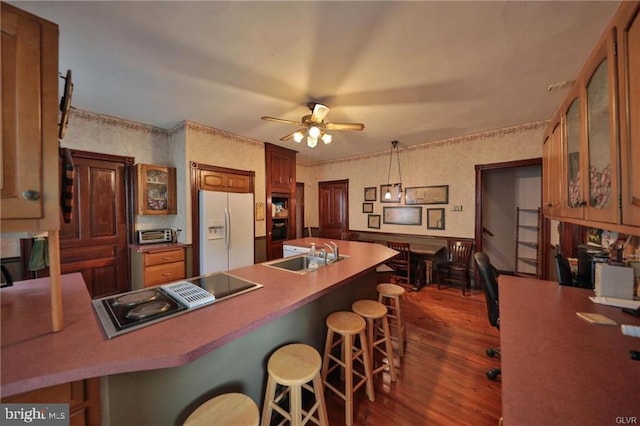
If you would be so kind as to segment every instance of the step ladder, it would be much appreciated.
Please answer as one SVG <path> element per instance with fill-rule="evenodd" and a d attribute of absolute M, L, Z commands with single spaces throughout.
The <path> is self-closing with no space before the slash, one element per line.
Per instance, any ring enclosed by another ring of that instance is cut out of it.
<path fill-rule="evenodd" d="M 534 209 L 527 209 L 516 207 L 516 230 L 515 253 L 515 274 L 516 276 L 541 278 L 541 265 L 539 261 L 541 257 L 541 213 L 540 208 Z"/>

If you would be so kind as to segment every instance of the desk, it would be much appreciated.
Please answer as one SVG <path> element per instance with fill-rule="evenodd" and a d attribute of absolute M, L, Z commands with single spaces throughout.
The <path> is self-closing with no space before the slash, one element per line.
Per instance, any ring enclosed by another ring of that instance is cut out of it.
<path fill-rule="evenodd" d="M 410 243 L 410 250 L 413 258 L 416 258 L 416 278 L 414 284 L 414 289 L 419 290 L 424 285 L 430 284 L 432 280 L 433 262 L 439 260 L 440 255 L 444 256 L 446 246 L 441 244 L 428 244 L 423 243 L 419 244 Z"/>
<path fill-rule="evenodd" d="M 640 325 L 640 319 L 623 313 L 617 308 L 594 304 L 587 298 L 595 293 L 591 290 L 560 286 L 554 282 L 500 275 L 499 280 L 502 387 L 502 400 L 504 425 L 613 425 L 622 423 L 625 418 L 640 422 L 640 361 L 630 360 L 629 349 L 640 350 L 640 339 L 622 335 L 619 326 L 592 325 L 576 316 L 577 311 L 601 313 L 622 324 Z"/>

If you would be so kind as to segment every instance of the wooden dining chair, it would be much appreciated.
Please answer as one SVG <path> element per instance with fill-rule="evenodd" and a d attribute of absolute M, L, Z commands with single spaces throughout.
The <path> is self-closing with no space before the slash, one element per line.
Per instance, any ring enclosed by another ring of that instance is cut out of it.
<path fill-rule="evenodd" d="M 390 275 L 390 278 L 396 282 L 406 282 L 407 285 L 411 285 L 411 267 L 410 244 L 408 243 L 387 241 L 387 245 L 388 247 L 399 252 L 399 254 L 387 262 L 387 265 L 394 270 Z"/>
<path fill-rule="evenodd" d="M 342 240 L 346 240 L 357 241 L 359 236 L 358 233 L 349 231 L 345 232 L 341 232 L 341 238 Z"/>
<path fill-rule="evenodd" d="M 438 283 L 437 288 L 453 286 L 460 286 L 464 296 L 466 290 L 470 288 L 470 263 L 473 245 L 473 241 L 449 241 L 448 245 L 447 262 L 437 265 L 437 271 Z"/>

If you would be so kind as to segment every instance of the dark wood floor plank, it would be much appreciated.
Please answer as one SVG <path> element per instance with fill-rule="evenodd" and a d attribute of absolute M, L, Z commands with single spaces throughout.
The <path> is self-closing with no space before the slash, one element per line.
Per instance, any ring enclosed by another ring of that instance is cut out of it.
<path fill-rule="evenodd" d="M 499 346 L 499 332 L 488 323 L 484 294 L 477 291 L 463 297 L 460 290 L 452 288 L 438 290 L 434 284 L 417 292 L 408 291 L 402 299 L 407 332 L 406 354 L 401 360 L 397 382 L 391 384 L 387 374 L 377 376 L 375 380 L 376 401 L 372 403 L 368 400 L 362 387 L 356 394 L 354 405 L 354 425 L 457 425 L 492 426 L 497 425 L 501 414 L 501 384 L 487 379 L 485 372 L 499 366 L 499 360 L 486 356 L 486 349 Z M 328 414 L 331 425 L 345 425 L 344 401 L 326 392 Z"/>

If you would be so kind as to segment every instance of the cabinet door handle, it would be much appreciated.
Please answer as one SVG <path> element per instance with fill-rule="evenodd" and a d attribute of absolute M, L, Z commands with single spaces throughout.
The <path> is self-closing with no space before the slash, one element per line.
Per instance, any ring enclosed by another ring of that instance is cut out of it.
<path fill-rule="evenodd" d="M 166 272 L 161 275 L 164 277 L 172 276 L 171 275 L 171 273 L 167 272 Z"/>
<path fill-rule="evenodd" d="M 579 204 L 579 206 L 583 207 L 587 205 L 587 202 L 585 201 L 581 201 Z"/>
<path fill-rule="evenodd" d="M 26 199 L 32 201 L 38 200 L 40 198 L 40 194 L 38 191 L 34 190 L 27 190 L 22 193 L 22 196 Z"/>
<path fill-rule="evenodd" d="M 171 260 L 171 257 L 167 256 L 163 257 L 162 258 L 163 261 Z"/>

